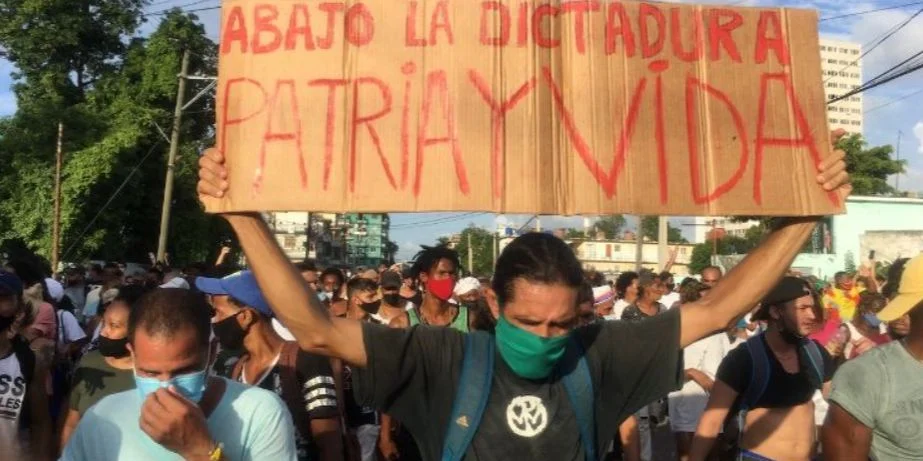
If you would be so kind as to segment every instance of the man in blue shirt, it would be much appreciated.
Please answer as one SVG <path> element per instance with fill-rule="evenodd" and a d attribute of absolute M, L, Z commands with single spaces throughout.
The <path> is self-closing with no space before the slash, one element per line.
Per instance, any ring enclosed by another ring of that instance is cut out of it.
<path fill-rule="evenodd" d="M 203 296 L 183 289 L 158 289 L 144 296 L 134 307 L 129 318 L 129 348 L 134 360 L 136 389 L 106 397 L 86 413 L 64 451 L 62 460 L 92 460 L 96 461 L 138 459 L 201 461 L 212 460 L 247 460 L 266 459 L 296 461 L 291 416 L 279 398 L 271 392 L 209 375 L 210 361 L 213 355 L 210 346 L 211 311 Z"/>

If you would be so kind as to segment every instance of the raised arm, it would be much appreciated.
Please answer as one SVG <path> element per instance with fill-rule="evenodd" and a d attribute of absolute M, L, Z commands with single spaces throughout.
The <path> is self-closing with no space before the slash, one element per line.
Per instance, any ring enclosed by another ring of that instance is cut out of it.
<path fill-rule="evenodd" d="M 357 321 L 330 317 L 314 291 L 310 288 L 282 251 L 263 219 L 255 213 L 223 215 L 237 235 L 248 262 L 267 301 L 280 321 L 289 329 L 303 350 L 341 359 L 356 366 L 365 366 L 367 360 L 361 326 Z M 200 159 L 198 191 L 201 199 L 206 200 L 223 197 L 228 191 L 227 175 L 222 154 L 216 149 L 208 149 Z"/>
<path fill-rule="evenodd" d="M 681 306 L 682 320 L 680 346 L 685 347 L 692 343 L 726 327 L 730 322 L 746 313 L 755 306 L 782 277 L 813 231 L 820 217 L 805 217 L 801 218 L 787 218 L 780 221 L 776 228 L 756 249 L 752 251 L 712 289 L 698 301 Z M 835 191 L 840 199 L 844 201 L 851 189 L 842 151 L 838 150 L 821 164 L 817 180 L 826 192 Z M 836 139 L 843 134 L 842 129 L 833 134 Z"/>

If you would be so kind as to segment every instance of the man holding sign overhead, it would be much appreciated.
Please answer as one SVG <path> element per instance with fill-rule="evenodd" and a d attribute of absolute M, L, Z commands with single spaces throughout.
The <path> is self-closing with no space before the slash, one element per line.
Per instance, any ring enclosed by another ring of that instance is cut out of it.
<path fill-rule="evenodd" d="M 256 210 L 323 210 L 331 212 L 432 211 L 491 211 L 496 213 L 714 215 L 812 216 L 840 212 L 849 187 L 842 153 L 829 150 L 815 12 L 766 8 L 739 8 L 612 1 L 503 0 L 468 3 L 440 0 L 309 2 L 227 0 L 223 4 L 216 143 L 200 160 L 199 194 L 209 211 L 223 213 L 236 232 L 263 293 L 275 313 L 307 351 L 339 358 L 351 365 L 358 402 L 389 414 L 407 426 L 426 460 L 599 459 L 625 417 L 681 385 L 681 349 L 740 318 L 776 284 L 812 232 L 819 217 L 785 218 L 766 240 L 700 300 L 640 322 L 598 322 L 577 328 L 582 268 L 570 247 L 553 236 L 535 233 L 518 237 L 500 254 L 486 300 L 498 322 L 494 334 L 418 326 L 403 330 L 332 317 L 286 258 Z"/>
<path fill-rule="evenodd" d="M 681 349 L 742 316 L 776 284 L 810 235 L 819 217 L 781 219 L 775 231 L 702 299 L 640 323 L 604 322 L 577 328 L 577 294 L 582 281 L 581 265 L 565 242 L 545 234 L 528 234 L 515 239 L 500 256 L 487 300 L 499 322 L 494 335 L 464 333 L 421 326 L 403 331 L 331 316 L 286 257 L 261 217 L 254 213 L 231 213 L 223 215 L 234 229 L 267 301 L 304 350 L 341 359 L 355 367 L 354 380 L 361 403 L 376 407 L 402 421 L 416 438 L 424 459 L 595 459 L 602 443 L 613 438 L 621 421 L 650 401 L 680 387 Z M 229 188 L 223 154 L 212 148 L 201 157 L 198 190 L 203 200 L 225 197 Z M 816 181 L 825 190 L 845 199 L 849 189 L 842 151 L 824 160 Z"/>

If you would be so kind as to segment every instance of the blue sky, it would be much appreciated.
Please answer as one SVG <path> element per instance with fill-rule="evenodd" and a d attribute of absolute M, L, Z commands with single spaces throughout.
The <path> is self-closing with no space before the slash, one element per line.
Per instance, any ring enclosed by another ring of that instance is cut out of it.
<path fill-rule="evenodd" d="M 900 179 L 903 185 L 914 184 L 916 189 L 923 190 L 923 112 L 919 109 L 923 103 L 923 93 L 892 103 L 902 97 L 923 88 L 923 72 L 918 72 L 865 93 L 864 102 L 866 111 L 864 135 L 872 145 L 895 144 L 900 130 L 903 134 L 901 156 L 909 161 L 908 173 Z M 440 236 L 457 232 L 470 224 L 492 229 L 499 223 L 523 224 L 531 217 L 526 215 L 497 216 L 490 213 L 419 213 L 415 214 L 392 214 L 392 239 L 401 246 L 400 258 L 410 258 L 422 244 L 432 243 Z M 913 14 L 920 5 L 847 18 L 821 22 L 821 36 L 867 44 Z M 865 78 L 875 75 L 920 50 L 923 45 L 923 17 L 922 15 L 863 59 L 863 74 Z M 905 0 L 875 1 L 811 0 L 756 0 L 734 1 L 714 0 L 710 3 L 756 6 L 787 6 L 819 9 L 821 18 L 909 3 Z M 15 100 L 10 90 L 13 66 L 0 59 L 0 116 L 15 112 Z M 217 6 L 220 0 L 155 0 L 146 11 L 155 12 L 174 6 L 190 5 L 189 9 Z M 582 218 L 542 217 L 542 227 L 582 227 Z M 212 39 L 217 41 L 219 23 L 217 10 L 198 13 Z M 158 16 L 152 16 L 139 33 L 147 34 L 157 26 Z M 867 112 L 885 104 L 889 105 Z"/>

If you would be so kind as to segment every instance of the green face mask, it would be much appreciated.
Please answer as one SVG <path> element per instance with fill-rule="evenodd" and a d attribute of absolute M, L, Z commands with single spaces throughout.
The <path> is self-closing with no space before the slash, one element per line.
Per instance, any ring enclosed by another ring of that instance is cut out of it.
<path fill-rule="evenodd" d="M 542 337 L 512 325 L 501 314 L 495 329 L 497 347 L 503 359 L 515 374 L 523 378 L 536 380 L 546 378 L 550 375 L 558 361 L 564 354 L 570 335 L 547 338 Z"/>

